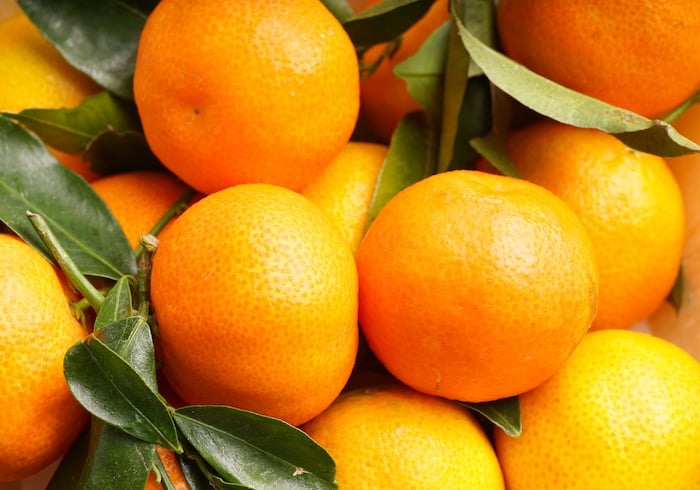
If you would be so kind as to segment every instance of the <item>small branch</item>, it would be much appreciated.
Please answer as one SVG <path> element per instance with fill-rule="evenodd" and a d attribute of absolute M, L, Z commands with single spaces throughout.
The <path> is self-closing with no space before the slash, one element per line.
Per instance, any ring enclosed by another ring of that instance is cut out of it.
<path fill-rule="evenodd" d="M 195 190 L 189 187 L 166 212 L 148 233 L 150 235 L 157 236 L 168 223 L 177 215 L 183 211 L 188 207 L 191 200 L 195 194 Z M 139 260 L 144 251 L 143 243 L 139 243 L 135 250 L 135 255 L 138 261 Z"/>

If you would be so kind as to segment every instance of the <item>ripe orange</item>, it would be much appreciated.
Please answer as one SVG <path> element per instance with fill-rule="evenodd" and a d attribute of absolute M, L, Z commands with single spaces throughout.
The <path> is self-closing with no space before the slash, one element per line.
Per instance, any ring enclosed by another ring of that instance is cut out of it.
<path fill-rule="evenodd" d="M 660 336 L 682 347 L 700 360 L 700 302 L 697 297 L 700 292 L 700 195 L 697 191 L 700 186 L 700 154 L 695 153 L 685 156 L 666 159 L 667 164 L 679 184 L 682 194 L 686 217 L 684 244 L 682 260 L 682 291 L 680 308 L 676 309 L 668 302 L 664 302 L 660 308 L 649 318 L 647 323 L 653 334 Z M 700 143 L 700 105 L 694 105 L 681 115 L 673 124 L 681 133 L 695 141 Z"/>
<path fill-rule="evenodd" d="M 594 244 L 600 280 L 599 306 L 592 328 L 627 328 L 648 317 L 665 300 L 677 275 L 683 247 L 684 213 L 681 191 L 662 158 L 630 149 L 613 136 L 594 129 L 579 128 L 545 120 L 512 133 L 508 139 L 508 153 L 524 178 L 549 189 L 566 202 L 581 219 Z"/>
<path fill-rule="evenodd" d="M 164 164 L 191 186 L 206 194 L 235 184 L 255 182 L 271 183 L 299 190 L 338 153 L 350 137 L 356 123 L 359 106 L 359 72 L 354 46 L 341 25 L 319 0 L 276 1 L 238 0 L 234 2 L 174 0 L 160 1 L 147 20 L 139 45 L 134 78 L 135 98 L 148 143 Z"/>
<path fill-rule="evenodd" d="M 497 22 L 503 49 L 508 56 L 540 74 L 570 88 L 649 117 L 659 117 L 672 110 L 700 88 L 700 51 L 696 48 L 700 42 L 700 3 L 683 0 L 669 0 L 664 2 L 627 0 L 614 2 L 553 0 L 545 2 L 536 0 L 501 0 L 498 4 Z"/>
<path fill-rule="evenodd" d="M 597 273 L 592 245 L 579 219 L 562 201 L 544 188 L 523 180 L 473 171 L 454 171 L 431 176 L 399 192 L 382 209 L 362 240 L 357 256 L 360 285 L 359 320 L 369 345 L 380 361 L 399 380 L 420 391 L 462 401 L 485 401 L 515 395 L 535 387 L 556 371 L 591 325 L 597 302 Z"/>
<path fill-rule="evenodd" d="M 32 475 L 63 455 L 84 427 L 88 419 L 87 414 L 71 395 L 63 374 L 63 358 L 67 350 L 87 334 L 72 313 L 57 272 L 45 258 L 27 244 L 10 234 L 0 234 L 0 359 L 0 412 L 2 416 L 0 427 L 0 482 L 8 482 Z"/>
<path fill-rule="evenodd" d="M 90 79 L 68 64 L 56 48 L 42 36 L 40 32 L 22 12 L 0 22 L 0 78 L 4 81 L 0 85 L 0 111 L 16 112 L 31 108 L 67 108 L 76 106 L 87 97 L 99 91 L 100 87 Z M 89 180 L 95 179 L 99 175 L 89 169 L 89 164 L 77 156 L 51 149 L 52 154 L 65 165 Z"/>
<path fill-rule="evenodd" d="M 190 488 L 180 468 L 175 455 L 172 451 L 166 449 L 160 446 L 156 446 L 156 451 L 170 479 L 174 486 L 174 490 L 189 490 Z M 158 481 L 155 473 L 151 472 L 146 483 L 145 490 L 162 490 L 164 487 L 160 481 Z"/>
<path fill-rule="evenodd" d="M 518 438 L 510 437 L 497 428 L 495 433 L 496 448 L 509 490 L 582 489 L 694 490 L 700 486 L 700 364 L 684 351 L 668 342 L 643 333 L 621 330 L 607 330 L 588 333 L 561 369 L 543 384 L 520 397 L 523 432 Z"/>
<path fill-rule="evenodd" d="M 388 143 L 394 130 L 403 116 L 421 108 L 409 93 L 403 80 L 393 73 L 394 67 L 415 53 L 427 37 L 439 26 L 450 19 L 447 0 L 437 0 L 423 17 L 403 34 L 395 51 L 381 62 L 371 74 L 363 77 L 360 87 L 362 121 L 381 142 Z M 387 48 L 387 43 L 370 47 L 364 54 L 361 61 L 365 65 L 370 65 L 376 62 Z M 381 0 L 373 0 L 366 4 L 363 9 L 377 4 Z"/>
<path fill-rule="evenodd" d="M 162 356 L 163 372 L 176 392 L 189 404 L 226 404 L 280 418 L 295 425 L 305 422 L 325 409 L 341 391 L 351 372 L 358 347 L 357 307 L 357 273 L 353 256 L 333 223 L 318 207 L 302 196 L 288 189 L 267 184 L 242 184 L 208 195 L 188 209 L 165 229 L 153 260 L 151 290 L 159 334 L 159 350 Z"/>
<path fill-rule="evenodd" d="M 338 227 L 350 248 L 355 253 L 366 227 L 368 212 L 374 194 L 376 182 L 389 148 L 384 145 L 350 141 L 333 161 L 303 190 L 302 194 L 322 208 L 331 218 Z"/>
<path fill-rule="evenodd" d="M 465 489 L 500 490 L 504 488 L 502 473 L 491 443 L 475 418 L 464 408 L 444 399 L 420 393 L 398 384 L 350 391 L 343 394 L 323 413 L 302 427 L 307 433 L 329 452 L 336 462 L 336 479 L 340 488 L 351 490 L 398 489 L 419 488 L 423 490 Z"/>
<path fill-rule="evenodd" d="M 173 175 L 165 172 L 139 170 L 106 176 L 91 183 L 92 187 L 105 202 L 123 229 L 132 247 L 136 247 L 139 243 L 141 236 L 148 233 L 186 190 L 187 186 Z"/>

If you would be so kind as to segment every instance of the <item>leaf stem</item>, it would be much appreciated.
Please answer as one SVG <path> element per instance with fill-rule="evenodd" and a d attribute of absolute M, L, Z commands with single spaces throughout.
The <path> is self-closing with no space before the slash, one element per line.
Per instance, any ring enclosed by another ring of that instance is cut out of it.
<path fill-rule="evenodd" d="M 191 200 L 195 194 L 195 190 L 189 187 L 173 204 L 159 220 L 148 233 L 150 235 L 157 236 L 162 230 L 175 216 L 183 211 L 188 207 Z M 140 260 L 140 256 L 144 253 L 144 249 L 143 242 L 141 241 L 134 251 L 137 261 Z"/>
<path fill-rule="evenodd" d="M 140 242 L 141 252 L 138 257 L 137 272 L 136 303 L 140 316 L 148 321 L 150 294 L 150 277 L 152 265 L 152 257 L 158 245 L 158 239 L 153 235 L 147 234 L 141 237 Z"/>
<path fill-rule="evenodd" d="M 663 118 L 664 122 L 671 124 L 679 117 L 689 108 L 696 103 L 700 102 L 700 93 L 697 93 L 687 99 L 679 106 Z"/>
<path fill-rule="evenodd" d="M 102 293 L 90 283 L 86 277 L 82 274 L 76 265 L 59 242 L 42 216 L 27 210 L 26 214 L 32 225 L 37 232 L 42 241 L 47 247 L 60 268 L 65 273 L 69 280 L 76 288 L 87 300 L 97 313 L 105 299 Z"/>

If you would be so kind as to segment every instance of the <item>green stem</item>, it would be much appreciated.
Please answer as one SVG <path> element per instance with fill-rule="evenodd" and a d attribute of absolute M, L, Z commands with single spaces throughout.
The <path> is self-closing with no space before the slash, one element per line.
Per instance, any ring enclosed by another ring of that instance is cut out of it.
<path fill-rule="evenodd" d="M 687 99 L 679 106 L 670 113 L 663 118 L 664 122 L 671 124 L 679 117 L 688 109 L 693 105 L 700 101 L 700 93 L 697 93 Z"/>
<path fill-rule="evenodd" d="M 59 242 L 42 216 L 27 210 L 26 214 L 42 241 L 47 247 L 60 268 L 66 275 L 70 281 L 76 288 L 88 301 L 97 313 L 104 301 L 104 297 L 98 289 L 94 287 L 80 271 L 73 261 Z"/>
<path fill-rule="evenodd" d="M 137 275 L 136 302 L 140 315 L 146 319 L 148 319 L 150 297 L 150 279 L 152 264 L 152 257 L 158 245 L 158 239 L 150 233 L 141 237 L 140 242 L 141 252 L 138 256 Z"/>
<path fill-rule="evenodd" d="M 192 198 L 195 194 L 195 190 L 191 188 L 188 188 L 163 215 L 149 232 L 150 235 L 157 236 L 162 230 L 175 216 L 179 214 L 187 208 Z M 138 261 L 145 248 L 141 242 L 136 248 L 134 252 Z"/>

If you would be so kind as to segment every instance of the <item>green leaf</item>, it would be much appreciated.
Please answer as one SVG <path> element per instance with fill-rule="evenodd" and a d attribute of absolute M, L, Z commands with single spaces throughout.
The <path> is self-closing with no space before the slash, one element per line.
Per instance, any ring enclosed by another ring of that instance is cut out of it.
<path fill-rule="evenodd" d="M 444 74 L 446 62 L 447 45 L 450 29 L 450 22 L 445 22 L 428 36 L 417 51 L 411 56 L 396 65 L 393 70 L 395 75 L 405 80 L 408 92 L 428 114 L 432 120 L 439 122 L 442 116 Z"/>
<path fill-rule="evenodd" d="M 403 118 L 393 133 L 388 152 L 378 176 L 374 194 L 368 212 L 367 228 L 369 227 L 385 204 L 396 194 L 403 189 L 434 173 L 436 168 L 434 137 L 423 112 L 413 112 Z"/>
<path fill-rule="evenodd" d="M 340 23 L 344 22 L 349 19 L 353 15 L 353 11 L 351 7 L 346 0 L 321 0 L 328 10 L 337 18 Z"/>
<path fill-rule="evenodd" d="M 360 49 L 369 47 L 373 45 L 390 41 L 397 38 L 424 16 L 435 0 L 385 0 L 347 19 L 343 24 L 354 45 Z"/>
<path fill-rule="evenodd" d="M 64 373 L 70 389 L 77 400 L 93 415 L 141 440 L 154 443 L 176 451 L 181 451 L 173 419 L 167 406 L 144 378 L 122 357 L 92 334 L 85 339 L 70 348 L 64 358 Z"/>
<path fill-rule="evenodd" d="M 512 437 L 518 437 L 522 432 L 519 399 L 517 396 L 486 402 L 476 403 L 458 402 L 472 410 L 477 412 L 485 417 L 491 422 L 502 429 L 507 434 Z"/>
<path fill-rule="evenodd" d="M 27 210 L 42 215 L 82 274 L 116 279 L 126 274 L 136 274 L 135 258 L 123 231 L 105 204 L 88 183 L 57 161 L 38 138 L 21 126 L 0 115 L 0 193 L 4 196 L 0 203 L 0 219 L 17 234 L 53 261 L 52 257 L 27 218 Z"/>
<path fill-rule="evenodd" d="M 125 319 L 135 314 L 132 304 L 131 283 L 134 279 L 128 276 L 123 276 L 110 288 L 95 319 L 93 330 L 96 332 L 106 325 Z M 106 344 L 118 352 L 114 345 Z"/>
<path fill-rule="evenodd" d="M 27 15 L 39 28 L 48 40 L 53 43 L 71 65 L 82 71 L 108 90 L 124 98 L 133 98 L 132 88 L 133 74 L 139 37 L 148 15 L 157 2 L 153 0 L 101 0 L 97 2 L 89 0 L 18 0 L 19 4 Z"/>
<path fill-rule="evenodd" d="M 213 468 L 228 482 L 242 484 L 258 490 L 311 489 L 334 489 L 335 465 L 328 453 L 300 430 L 280 420 L 251 412 L 223 406 L 190 406 L 178 409 L 175 413 L 175 421 L 186 439 Z"/>
<path fill-rule="evenodd" d="M 668 295 L 667 300 L 673 307 L 677 312 L 683 305 L 683 300 L 685 284 L 685 270 L 683 266 L 681 266 L 678 271 L 677 275 L 671 290 Z"/>
<path fill-rule="evenodd" d="M 491 110 L 491 104 L 492 100 L 489 80 L 484 76 L 478 76 L 469 79 L 468 85 L 459 112 L 456 131 L 454 137 L 448 138 L 445 134 L 454 130 L 446 128 L 456 123 L 443 123 L 441 145 L 447 145 L 452 142 L 452 151 L 449 155 L 451 159 L 448 163 L 448 170 L 473 168 L 473 163 L 478 153 L 470 143 L 474 138 L 483 137 L 488 133 L 492 123 Z M 445 154 L 441 151 L 440 156 L 446 160 L 448 156 L 448 150 L 445 150 Z M 445 165 L 443 160 L 439 170 L 443 170 Z"/>
<path fill-rule="evenodd" d="M 663 156 L 677 156 L 700 151 L 700 146 L 681 135 L 670 125 L 662 121 L 653 121 L 631 112 L 569 89 L 535 73 L 481 42 L 468 28 L 472 23 L 481 24 L 479 16 L 484 14 L 477 9 L 466 8 L 469 4 L 463 0 L 456 0 L 453 5 L 453 17 L 462 41 L 471 58 L 483 71 L 493 84 L 527 107 L 540 114 L 563 123 L 580 127 L 595 128 L 619 137 L 628 145 L 639 150 Z M 465 8 L 465 19 L 464 24 L 456 14 L 460 7 Z"/>
<path fill-rule="evenodd" d="M 109 130 L 101 133 L 89 144 L 83 156 L 84 160 L 91 162 L 91 169 L 102 174 L 110 174 L 138 170 L 164 170 L 163 166 L 151 150 L 147 143 L 143 134 L 139 131 L 128 130 L 121 132 Z"/>

